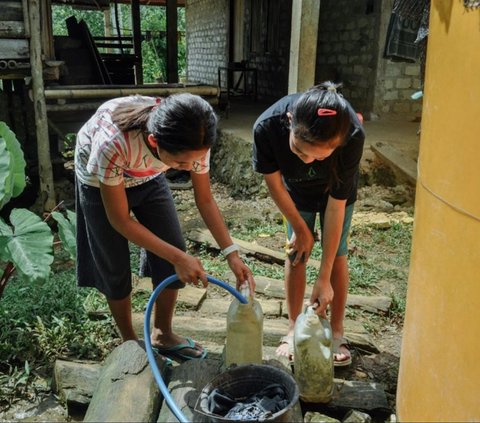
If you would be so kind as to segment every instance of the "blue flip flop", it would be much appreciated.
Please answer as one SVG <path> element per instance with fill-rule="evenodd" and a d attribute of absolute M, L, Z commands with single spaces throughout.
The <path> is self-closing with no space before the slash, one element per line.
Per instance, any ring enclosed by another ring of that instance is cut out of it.
<path fill-rule="evenodd" d="M 181 351 L 188 348 L 197 350 L 195 343 L 191 338 L 187 337 L 186 339 L 186 343 L 182 343 L 171 347 L 163 348 L 159 347 L 155 347 L 156 351 L 160 354 L 171 358 L 178 359 L 182 361 L 195 360 L 199 360 L 204 359 L 207 355 L 207 350 L 203 349 L 201 354 L 198 356 L 194 356 L 183 354 Z"/>

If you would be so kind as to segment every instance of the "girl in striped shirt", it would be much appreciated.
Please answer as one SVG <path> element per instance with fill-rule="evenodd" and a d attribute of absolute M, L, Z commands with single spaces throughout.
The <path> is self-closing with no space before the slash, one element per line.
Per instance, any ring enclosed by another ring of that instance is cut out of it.
<path fill-rule="evenodd" d="M 135 96 L 113 99 L 104 103 L 78 132 L 75 153 L 77 230 L 77 280 L 79 286 L 94 287 L 104 294 L 123 340 L 138 339 L 132 326 L 131 307 L 131 293 L 132 289 L 129 242 L 135 243 L 146 251 L 141 267 L 151 277 L 154 287 L 167 277 L 176 272 L 179 282 L 160 292 L 155 305 L 151 344 L 161 353 L 185 360 L 205 357 L 206 351 L 197 343 L 173 332 L 172 322 L 178 290 L 186 283 L 207 285 L 206 273 L 199 259 L 188 254 L 171 193 L 167 185 L 165 171 L 170 168 L 190 171 L 196 204 L 203 219 L 220 247 L 225 251 L 226 259 L 237 280 L 237 287 L 246 281 L 254 289 L 252 273 L 239 256 L 238 249 L 233 243 L 211 191 L 209 179 L 209 167 L 210 149 L 216 138 L 217 119 L 211 105 L 199 96 L 183 93 L 160 99 L 149 97 Z"/>

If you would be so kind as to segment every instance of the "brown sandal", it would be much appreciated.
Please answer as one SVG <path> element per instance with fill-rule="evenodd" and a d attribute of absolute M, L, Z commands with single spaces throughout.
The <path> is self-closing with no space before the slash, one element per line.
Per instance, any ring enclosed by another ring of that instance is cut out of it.
<path fill-rule="evenodd" d="M 333 339 L 333 344 L 334 366 L 337 367 L 341 367 L 350 365 L 352 363 L 352 359 L 351 354 L 346 358 L 342 360 L 337 360 L 335 359 L 335 355 L 342 354 L 344 354 L 339 352 L 340 347 L 345 347 L 350 353 L 350 345 L 347 339 L 343 337 L 339 338 L 337 338 Z"/>

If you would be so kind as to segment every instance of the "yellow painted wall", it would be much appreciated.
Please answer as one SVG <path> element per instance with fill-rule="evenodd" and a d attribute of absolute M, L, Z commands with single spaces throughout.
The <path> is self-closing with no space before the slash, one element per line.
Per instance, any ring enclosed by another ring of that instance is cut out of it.
<path fill-rule="evenodd" d="M 397 415 L 400 422 L 415 421 L 480 421 L 480 10 L 466 11 L 461 0 L 432 0 L 420 147 L 413 242 L 397 396 Z"/>

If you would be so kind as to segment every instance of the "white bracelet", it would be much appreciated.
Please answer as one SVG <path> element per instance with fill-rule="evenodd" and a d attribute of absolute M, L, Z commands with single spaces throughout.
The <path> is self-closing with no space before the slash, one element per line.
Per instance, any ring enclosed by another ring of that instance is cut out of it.
<path fill-rule="evenodd" d="M 236 244 L 235 243 L 231 245 L 220 251 L 224 257 L 227 257 L 230 253 L 241 250 L 240 249 L 240 247 Z"/>

